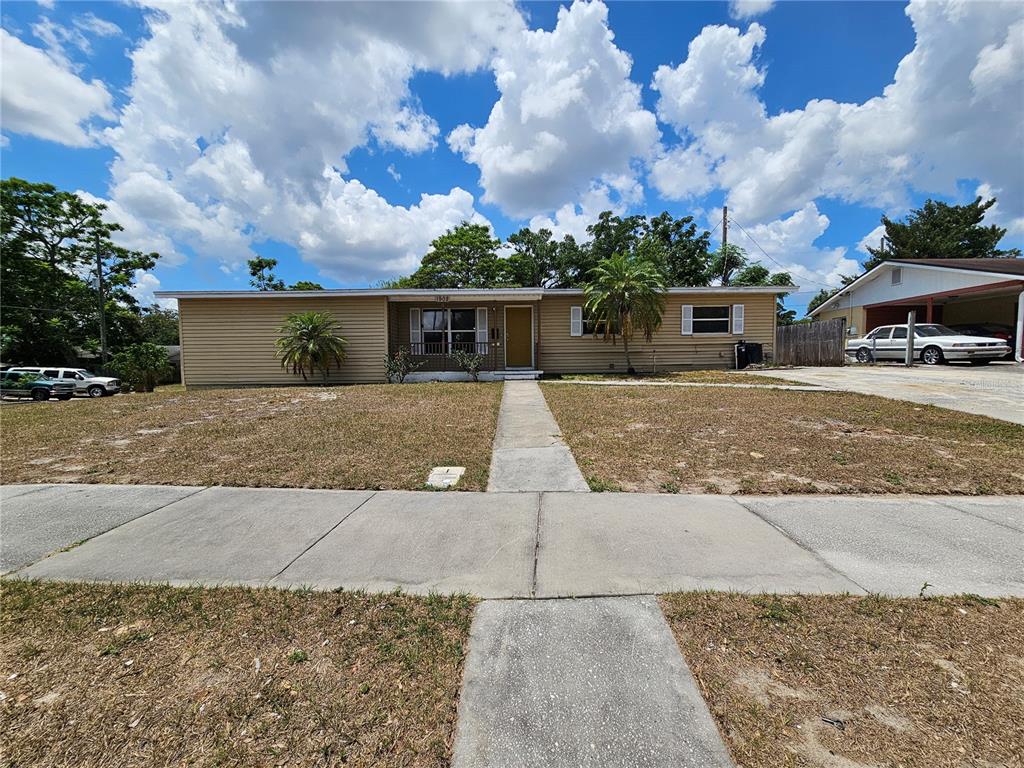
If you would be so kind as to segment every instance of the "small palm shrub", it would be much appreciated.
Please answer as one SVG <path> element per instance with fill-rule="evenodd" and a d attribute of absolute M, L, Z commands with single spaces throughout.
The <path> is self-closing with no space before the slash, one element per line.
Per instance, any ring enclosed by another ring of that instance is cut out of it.
<path fill-rule="evenodd" d="M 347 341 L 339 334 L 340 326 L 330 313 L 310 311 L 290 314 L 280 328 L 280 336 L 276 342 L 277 354 L 281 361 L 281 367 L 302 375 L 305 382 L 307 375 L 319 371 L 325 385 L 332 365 L 341 366 L 347 355 Z"/>
<path fill-rule="evenodd" d="M 478 382 L 481 368 L 485 359 L 484 355 L 459 349 L 451 350 L 451 356 L 459 367 L 471 376 L 474 382 Z"/>
<path fill-rule="evenodd" d="M 401 347 L 392 355 L 386 356 L 385 361 L 387 380 L 391 383 L 403 384 L 408 375 L 424 365 L 424 361 L 413 361 L 409 348 Z"/>

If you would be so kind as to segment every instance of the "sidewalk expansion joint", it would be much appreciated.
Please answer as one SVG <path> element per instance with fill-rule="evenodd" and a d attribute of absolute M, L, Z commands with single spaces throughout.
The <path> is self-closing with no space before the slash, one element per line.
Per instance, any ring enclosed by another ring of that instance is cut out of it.
<path fill-rule="evenodd" d="M 134 518 L 127 520 L 75 543 L 76 547 L 103 536 L 116 530 L 171 506 L 208 490 L 213 486 L 204 486 L 186 495 L 168 502 L 146 512 Z M 65 550 L 56 550 L 48 553 L 39 559 L 3 574 L 5 576 L 15 575 Z M 45 487 L 52 487 L 59 484 L 50 484 Z M 36 491 L 31 491 L 22 495 L 29 495 Z"/>
<path fill-rule="evenodd" d="M 851 576 L 841 571 L 830 563 L 816 551 L 782 527 L 758 513 L 756 510 L 745 504 L 733 495 L 728 497 L 747 511 L 779 532 L 784 537 L 809 554 L 817 561 L 830 571 L 838 575 L 858 588 L 865 594 L 872 594 L 872 590 L 865 587 Z"/>
<path fill-rule="evenodd" d="M 530 598 L 536 599 L 537 583 L 537 576 L 540 544 L 541 522 L 544 492 L 537 493 L 537 507 L 535 533 L 535 542 L 534 546 Z"/>
<path fill-rule="evenodd" d="M 276 574 L 266 581 L 267 585 L 270 585 L 281 576 L 297 561 L 306 554 L 366 504 L 377 495 L 378 491 L 373 491 L 370 495 L 342 517 L 339 521 L 332 526 L 291 560 Z"/>
<path fill-rule="evenodd" d="M 933 497 L 932 501 L 941 506 L 955 511 L 973 518 L 993 524 L 1011 531 L 1015 533 L 1024 533 L 1024 529 L 1016 527 L 1012 525 L 998 521 L 977 513 L 969 511 L 948 501 Z"/>

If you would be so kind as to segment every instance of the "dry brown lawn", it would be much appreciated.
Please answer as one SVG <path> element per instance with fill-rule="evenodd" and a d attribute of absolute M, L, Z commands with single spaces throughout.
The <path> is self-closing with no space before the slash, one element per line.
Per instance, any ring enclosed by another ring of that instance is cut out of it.
<path fill-rule="evenodd" d="M 732 493 L 845 493 L 1024 494 L 1024 426 L 929 406 L 848 393 L 719 388 L 621 387 L 551 384 L 543 386 L 545 397 L 582 470 L 596 490 Z"/>
<path fill-rule="evenodd" d="M 486 484 L 501 392 L 501 384 L 436 383 L 421 384 L 159 392 L 56 403 L 5 405 L 0 411 L 3 439 L 0 446 L 4 482 L 84 482 L 327 488 L 420 489 L 434 466 L 465 466 L 467 472 L 456 488 L 483 490 Z"/>
<path fill-rule="evenodd" d="M 0 750 L 4 766 L 115 766 L 196 765 L 267 766 L 447 766 L 473 603 L 468 598 L 218 589 L 95 585 L 4 581 L 0 598 Z"/>
<path fill-rule="evenodd" d="M 576 374 L 566 374 L 560 377 L 564 380 L 599 381 L 633 380 L 662 381 L 685 383 L 732 384 L 784 384 L 804 386 L 814 386 L 800 382 L 756 374 L 717 369 L 703 369 L 701 370 L 664 372 L 655 374 L 643 373 L 632 375 L 624 373 Z"/>
<path fill-rule="evenodd" d="M 887 599 L 878 597 L 770 596 L 754 597 L 732 594 L 692 593 L 663 596 L 661 601 L 666 616 L 739 768 L 896 768 L 1019 768 L 1024 750 L 1024 600 L 976 598 Z"/>

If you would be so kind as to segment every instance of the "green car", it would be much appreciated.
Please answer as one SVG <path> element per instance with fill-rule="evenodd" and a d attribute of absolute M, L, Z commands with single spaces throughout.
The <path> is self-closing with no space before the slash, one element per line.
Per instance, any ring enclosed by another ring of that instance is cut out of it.
<path fill-rule="evenodd" d="M 0 378 L 0 396 L 7 397 L 23 398 L 28 397 L 37 401 L 45 401 L 55 396 L 58 400 L 69 400 L 73 397 L 75 387 L 74 382 L 54 379 L 35 373 L 5 371 Z"/>

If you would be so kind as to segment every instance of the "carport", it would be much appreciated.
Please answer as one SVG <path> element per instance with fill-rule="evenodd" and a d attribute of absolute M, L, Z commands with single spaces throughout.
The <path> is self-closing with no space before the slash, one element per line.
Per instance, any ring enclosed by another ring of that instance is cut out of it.
<path fill-rule="evenodd" d="M 890 260 L 877 266 L 838 292 L 810 314 L 818 321 L 843 317 L 851 334 L 863 334 L 879 326 L 904 323 L 910 310 L 915 311 L 917 322 L 941 323 L 945 325 L 1001 324 L 1015 329 L 1015 359 L 1020 363 L 1024 357 L 1024 258 L 981 258 L 977 259 L 936 259 Z"/>
<path fill-rule="evenodd" d="M 908 297 L 904 299 L 865 305 L 865 323 L 868 328 L 906 322 L 907 313 L 913 309 L 916 313 L 917 322 L 938 323 L 949 325 L 987 323 L 995 323 L 1017 327 L 1017 339 L 1021 337 L 1019 310 L 1024 292 L 1024 282 L 1016 279 L 984 286 L 979 286 Z"/>

